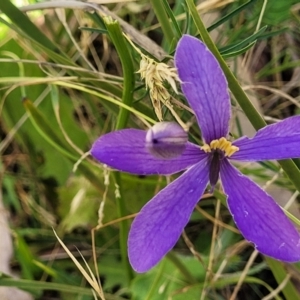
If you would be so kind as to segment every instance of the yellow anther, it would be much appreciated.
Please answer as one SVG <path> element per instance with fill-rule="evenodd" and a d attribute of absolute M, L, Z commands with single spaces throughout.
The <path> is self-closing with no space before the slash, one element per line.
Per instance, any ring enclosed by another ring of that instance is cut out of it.
<path fill-rule="evenodd" d="M 239 148 L 235 146 L 231 146 L 230 149 L 229 149 L 225 152 L 225 156 L 229 157 L 233 155 L 233 154 L 239 150 Z"/>
<path fill-rule="evenodd" d="M 211 141 L 209 145 L 208 144 L 204 144 L 200 149 L 207 153 L 211 152 L 213 150 L 219 149 L 224 152 L 225 156 L 225 157 L 229 157 L 239 150 L 239 148 L 235 146 L 233 146 L 231 142 L 226 139 L 226 138 L 223 137 L 218 140 L 215 140 Z"/>
<path fill-rule="evenodd" d="M 211 140 L 210 147 L 210 148 L 214 150 L 218 148 L 219 148 L 219 140 L 213 140 L 212 142 Z"/>
<path fill-rule="evenodd" d="M 230 142 L 225 139 L 227 138 L 221 137 L 223 138 L 219 139 L 219 146 L 218 148 L 222 150 L 224 150 L 229 146 L 227 145 L 231 145 L 231 144 Z"/>
<path fill-rule="evenodd" d="M 209 145 L 208 144 L 204 144 L 201 148 L 200 146 L 200 149 L 207 153 L 211 152 L 211 149 Z"/>

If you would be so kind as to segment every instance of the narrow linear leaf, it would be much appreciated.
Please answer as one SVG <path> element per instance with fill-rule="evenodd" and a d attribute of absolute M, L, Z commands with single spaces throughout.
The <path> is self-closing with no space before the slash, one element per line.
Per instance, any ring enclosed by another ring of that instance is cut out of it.
<path fill-rule="evenodd" d="M 10 278 L 0 277 L 0 286 L 9 286 L 27 290 L 34 290 L 38 291 L 45 290 L 51 290 L 72 293 L 82 295 L 92 295 L 92 293 L 91 289 L 87 288 L 80 287 L 73 285 L 69 285 L 49 282 L 45 282 L 39 281 L 29 280 Z"/>
<path fill-rule="evenodd" d="M 58 236 L 55 231 L 54 229 L 53 231 L 56 237 L 60 244 L 72 260 L 73 262 L 76 266 L 87 281 L 91 286 L 97 293 L 101 299 L 104 299 L 104 296 L 102 290 L 97 281 L 95 277 L 91 277 L 81 265 L 75 257 L 69 250 L 65 244 L 63 242 Z"/>
<path fill-rule="evenodd" d="M 256 43 L 256 41 L 255 41 L 251 43 L 245 47 L 238 50 L 237 51 L 227 52 L 224 54 L 222 53 L 223 58 L 235 57 L 236 56 L 240 55 L 244 53 L 254 46 Z"/>
<path fill-rule="evenodd" d="M 279 284 L 285 279 L 288 274 L 286 269 L 284 267 L 283 263 L 267 257 L 265 257 L 265 260 L 270 268 L 278 284 Z M 291 280 L 288 280 L 286 285 L 285 286 L 282 290 L 282 292 L 284 295 L 286 299 L 299 299 L 300 295 Z"/>
<path fill-rule="evenodd" d="M 267 26 L 264 26 L 258 31 L 252 35 L 251 35 L 242 41 L 234 44 L 233 45 L 229 45 L 220 49 L 221 55 L 226 54 L 231 51 L 234 51 L 239 50 L 246 45 L 250 44 L 248 43 L 256 42 L 256 41 L 267 28 Z"/>
<path fill-rule="evenodd" d="M 181 30 L 176 19 L 172 10 L 167 0 L 163 0 L 162 2 L 166 11 L 170 18 L 176 33 L 176 41 L 178 41 L 182 34 Z"/>
<path fill-rule="evenodd" d="M 60 138 L 54 130 L 51 125 L 48 121 L 46 117 L 38 110 L 28 98 L 23 99 L 23 104 L 25 108 L 29 115 L 29 117 L 36 129 L 49 143 L 63 154 L 72 160 L 72 161 L 76 161 L 77 157 L 74 155 L 70 149 L 69 145 Z"/>
<path fill-rule="evenodd" d="M 257 1 L 258 0 L 251 0 L 242 5 L 237 8 L 223 17 L 207 28 L 208 33 L 209 32 L 218 27 L 222 24 L 229 20 L 236 15 L 240 13 L 244 10 L 249 7 Z"/>
<path fill-rule="evenodd" d="M 47 119 L 33 104 L 28 98 L 23 100 L 23 104 L 25 108 L 29 115 L 30 120 L 36 129 L 44 138 L 46 140 L 56 149 L 61 153 L 73 163 L 77 162 L 79 158 L 72 148 L 67 144 L 63 138 L 60 138 L 51 126 Z M 103 193 L 102 183 L 98 176 L 92 170 L 90 164 L 85 162 L 81 162 L 78 166 L 78 170 L 98 189 L 100 193 Z"/>

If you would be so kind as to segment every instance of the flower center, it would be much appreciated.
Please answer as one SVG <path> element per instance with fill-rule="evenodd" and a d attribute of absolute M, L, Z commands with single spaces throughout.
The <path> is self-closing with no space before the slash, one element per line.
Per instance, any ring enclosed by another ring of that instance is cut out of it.
<path fill-rule="evenodd" d="M 239 150 L 239 148 L 235 146 L 233 146 L 231 142 L 226 139 L 226 138 L 223 137 L 219 139 L 211 141 L 210 144 L 204 144 L 200 149 L 207 153 L 209 153 L 213 151 L 218 149 L 224 152 L 225 156 L 225 157 L 229 157 Z"/>
<path fill-rule="evenodd" d="M 239 148 L 235 146 L 233 146 L 231 142 L 226 139 L 226 138 L 222 137 L 221 139 L 211 141 L 210 144 L 204 144 L 200 149 L 207 153 L 211 153 L 210 158 L 209 180 L 210 182 L 211 188 L 210 192 L 212 193 L 217 182 L 219 178 L 220 167 L 221 165 L 221 160 L 225 157 L 229 157 L 239 150 Z"/>

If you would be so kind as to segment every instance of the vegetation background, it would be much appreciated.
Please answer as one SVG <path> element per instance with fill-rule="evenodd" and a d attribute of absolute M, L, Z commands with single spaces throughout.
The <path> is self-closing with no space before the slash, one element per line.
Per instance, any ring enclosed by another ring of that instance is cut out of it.
<path fill-rule="evenodd" d="M 0 287 L 1 299 L 76 299 L 80 300 L 99 299 L 173 300 L 190 299 L 287 299 L 291 300 L 300 299 L 300 264 L 285 264 L 260 255 L 239 234 L 226 207 L 221 187 L 213 195 L 205 194 L 197 206 L 189 223 L 175 249 L 152 270 L 144 274 L 135 274 L 127 263 L 126 242 L 129 225 L 139 209 L 172 179 L 157 176 L 141 177 L 113 172 L 87 157 L 79 161 L 99 136 L 117 128 L 130 127 L 143 128 L 158 121 L 145 84 L 138 73 L 141 56 L 137 48 L 148 57 L 171 64 L 177 41 L 184 32 L 201 37 L 208 41 L 203 23 L 241 86 L 268 124 L 300 112 L 299 90 L 300 84 L 300 3 L 296 0 L 215 0 L 193 1 L 189 0 L 89 1 L 69 1 L 0 0 L 0 132 L 0 178 L 2 186 L 0 197 L 1 234 Z M 242 165 L 242 170 L 270 192 L 291 213 L 290 217 L 299 225 L 299 168 L 293 176 L 286 176 L 289 167 L 273 162 Z M 263 125 L 249 107 L 248 97 L 235 97 L 240 89 L 235 84 L 231 87 L 234 118 L 231 131 L 238 136 L 254 132 Z M 192 113 L 181 104 L 187 104 L 182 96 L 173 95 L 171 105 L 184 122 L 192 121 Z M 175 119 L 169 109 L 162 102 L 161 112 L 165 120 Z M 190 130 L 191 137 L 200 142 L 199 130 L 195 121 Z M 136 47 L 129 43 L 123 33 L 130 37 Z"/>

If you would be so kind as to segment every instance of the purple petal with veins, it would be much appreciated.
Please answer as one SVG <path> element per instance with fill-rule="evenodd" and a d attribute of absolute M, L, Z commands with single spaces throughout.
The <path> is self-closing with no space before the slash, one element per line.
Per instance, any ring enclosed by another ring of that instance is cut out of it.
<path fill-rule="evenodd" d="M 294 225 L 286 216 L 278 204 L 264 191 L 260 187 L 247 177 L 242 174 L 229 163 L 227 159 L 223 159 L 221 166 L 221 181 L 225 192 L 228 196 L 227 200 L 229 209 L 237 226 L 245 238 L 254 244 L 257 250 L 264 254 L 279 260 L 290 262 L 295 262 L 300 260 L 300 236 Z"/>
<path fill-rule="evenodd" d="M 230 158 L 236 160 L 250 161 L 275 160 L 300 157 L 300 116 L 295 116 L 265 127 L 259 130 L 253 138 L 243 137 L 233 142 L 233 145 L 237 146 L 241 149 L 235 153 Z"/>
<path fill-rule="evenodd" d="M 133 221 L 129 235 L 128 244 L 129 259 L 132 266 L 137 272 L 146 272 L 160 261 L 167 252 L 172 249 L 179 238 L 183 229 L 187 223 L 193 210 L 203 193 L 208 182 L 208 160 L 205 158 L 191 168 L 161 191 L 150 201 L 144 206 L 138 215 Z"/>
<path fill-rule="evenodd" d="M 229 128 L 230 112 L 230 100 L 227 82 L 223 72 L 217 60 L 206 46 L 199 40 L 185 34 L 178 43 L 175 55 L 175 63 L 179 77 L 182 82 L 181 86 L 183 92 L 196 115 L 204 139 L 206 143 L 210 143 L 212 140 L 227 136 Z"/>
<path fill-rule="evenodd" d="M 157 158 L 150 153 L 146 147 L 146 131 L 135 129 L 125 129 L 106 134 L 100 137 L 94 144 L 91 150 L 92 156 L 102 163 L 122 171 L 140 175 L 146 175 L 157 174 L 166 175 L 176 173 L 186 169 L 203 159 L 206 155 L 197 145 L 187 142 L 185 148 L 182 154 L 174 158 L 168 159 Z"/>

